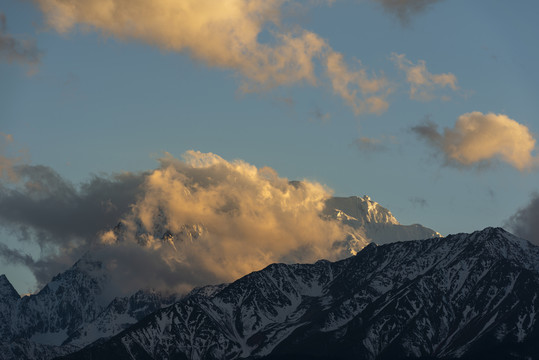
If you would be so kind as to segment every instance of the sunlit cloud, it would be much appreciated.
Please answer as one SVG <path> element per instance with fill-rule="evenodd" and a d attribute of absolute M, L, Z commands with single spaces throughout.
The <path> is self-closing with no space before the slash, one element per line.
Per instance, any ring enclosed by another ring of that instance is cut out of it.
<path fill-rule="evenodd" d="M 179 286 L 196 286 L 188 276 L 179 280 L 177 274 L 204 274 L 204 282 L 220 282 L 229 281 L 274 262 L 307 262 L 322 258 L 335 259 L 343 255 L 342 241 L 345 237 L 342 226 L 337 222 L 321 218 L 321 213 L 330 194 L 323 185 L 305 180 L 298 183 L 292 183 L 269 168 L 258 168 L 239 160 L 229 162 L 214 154 L 189 151 L 181 161 L 168 156 L 161 160 L 161 167 L 148 176 L 144 185 L 144 196 L 132 206 L 132 213 L 122 219 L 123 232 L 110 231 L 103 234 L 103 241 L 113 248 L 143 244 L 151 256 L 159 256 Z"/>
<path fill-rule="evenodd" d="M 369 77 L 365 69 L 350 70 L 339 53 L 335 52 L 323 37 L 297 26 L 284 26 L 281 12 L 283 6 L 292 2 L 285 0 L 231 0 L 218 2 L 211 0 L 187 0 L 183 1 L 163 0 L 149 2 L 142 0 L 35 0 L 45 15 L 48 25 L 60 33 L 67 33 L 76 28 L 99 31 L 105 36 L 111 36 L 123 40 L 138 40 L 166 51 L 186 52 L 196 61 L 200 61 L 210 66 L 231 70 L 239 74 L 242 81 L 240 88 L 246 92 L 258 91 L 278 86 L 301 83 L 315 86 L 327 82 L 326 74 L 334 92 L 345 99 L 357 114 L 373 112 L 379 114 L 387 109 L 387 84 L 383 78 Z M 324 69 L 322 77 L 317 72 L 316 67 Z"/>
<path fill-rule="evenodd" d="M 538 165 L 538 158 L 534 156 L 536 140 L 526 126 L 502 114 L 471 112 L 460 116 L 453 128 L 446 128 L 440 133 L 436 124 L 430 121 L 411 128 L 419 137 L 428 141 L 430 145 L 443 155 L 447 164 L 451 164 L 468 167 L 473 166 L 479 166 L 491 160 L 498 159 L 507 163 L 521 171 L 532 169 Z"/>
<path fill-rule="evenodd" d="M 7 22 L 5 14 L 0 12 L 0 61 L 18 63 L 30 65 L 32 69 L 27 73 L 31 74 L 36 71 L 36 67 L 40 60 L 41 53 L 37 48 L 34 40 L 17 38 L 7 32 Z"/>
<path fill-rule="evenodd" d="M 366 112 L 379 114 L 387 110 L 389 105 L 385 98 L 390 91 L 387 80 L 384 77 L 378 78 L 374 76 L 369 77 L 365 69 L 354 70 L 350 70 L 343 60 L 342 54 L 331 51 L 327 57 L 327 73 L 331 81 L 334 92 L 342 97 L 354 110 L 357 115 Z"/>
<path fill-rule="evenodd" d="M 214 154 L 189 151 L 181 161 L 167 154 L 156 170 L 143 173 L 95 177 L 79 186 L 75 186 L 48 167 L 24 165 L 15 167 L 18 179 L 17 184 L 0 184 L 0 223 L 24 241 L 37 243 L 42 250 L 40 259 L 36 259 L 6 246 L 0 247 L 0 256 L 6 261 L 26 265 L 32 270 L 40 284 L 47 282 L 53 275 L 71 264 L 89 250 L 112 270 L 111 279 L 117 292 L 128 293 L 141 287 L 185 291 L 195 286 L 230 281 L 275 262 L 310 262 L 323 258 L 334 260 L 351 254 L 345 239 L 350 229 L 337 220 L 331 220 L 323 215 L 324 206 L 331 193 L 324 185 L 307 180 L 292 182 L 266 167 L 259 168 L 239 160 L 227 161 Z"/>
<path fill-rule="evenodd" d="M 391 58 L 398 68 L 406 73 L 406 79 L 410 86 L 409 96 L 412 100 L 428 101 L 438 97 L 444 100 L 451 99 L 446 95 L 437 96 L 437 91 L 447 87 L 454 91 L 458 90 L 456 76 L 451 73 L 437 74 L 433 74 L 428 71 L 424 60 L 419 60 L 416 65 L 406 58 L 405 54 L 397 54 L 393 53 Z"/>

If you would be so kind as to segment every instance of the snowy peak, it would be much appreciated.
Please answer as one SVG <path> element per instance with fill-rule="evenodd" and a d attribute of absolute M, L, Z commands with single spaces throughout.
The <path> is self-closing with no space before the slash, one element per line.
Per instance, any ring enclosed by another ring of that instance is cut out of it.
<path fill-rule="evenodd" d="M 450 235 L 445 239 L 457 242 L 464 252 L 469 253 L 474 253 L 478 256 L 482 256 L 500 260 L 504 259 L 519 265 L 529 270 L 539 273 L 539 248 L 531 243 L 504 230 L 503 228 L 487 227 L 485 229 L 468 234 L 462 234 Z"/>
<path fill-rule="evenodd" d="M 408 225 L 401 225 L 390 211 L 371 199 L 370 197 L 366 195 L 362 197 L 353 196 L 351 197 L 334 197 L 327 200 L 325 206 L 324 212 L 325 216 L 339 221 L 350 228 L 349 239 L 347 239 L 351 254 L 355 254 L 368 243 L 373 242 L 380 244 L 402 241 L 423 239 L 440 237 L 441 236 L 438 232 L 418 224 Z"/>
<path fill-rule="evenodd" d="M 371 200 L 369 196 L 366 195 L 362 197 L 355 196 L 349 197 L 335 197 L 331 198 L 326 201 L 326 213 L 335 216 L 344 220 L 355 220 L 365 224 L 371 223 L 384 224 L 399 225 L 399 223 L 389 210 L 383 207 L 379 204 Z"/>

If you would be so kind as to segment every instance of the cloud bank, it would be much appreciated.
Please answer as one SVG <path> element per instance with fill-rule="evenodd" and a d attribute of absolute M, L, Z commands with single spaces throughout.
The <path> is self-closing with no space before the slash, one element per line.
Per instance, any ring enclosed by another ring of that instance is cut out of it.
<path fill-rule="evenodd" d="M 37 242 L 45 251 L 38 260 L 5 246 L 0 247 L 0 255 L 4 260 L 29 266 L 41 284 L 79 258 L 85 252 L 90 251 L 110 268 L 113 283 L 117 291 L 126 293 L 142 287 L 183 291 L 198 285 L 227 282 L 274 262 L 310 262 L 321 258 L 336 259 L 349 253 L 345 246 L 346 230 L 339 222 L 321 217 L 325 201 L 331 194 L 323 185 L 311 181 L 290 182 L 269 168 L 258 168 L 239 160 L 229 162 L 214 154 L 188 151 L 180 161 L 169 155 L 160 160 L 160 166 L 155 170 L 139 174 L 121 174 L 108 177 L 95 177 L 77 187 L 66 181 L 51 169 L 43 166 L 16 166 L 17 183 L 3 182 L 0 188 L 0 222 L 24 240 Z"/>
<path fill-rule="evenodd" d="M 489 113 L 485 114 L 478 111 L 464 114 L 459 117 L 453 129 L 445 128 L 443 132 L 439 132 L 436 124 L 430 121 L 412 128 L 419 137 L 427 141 L 435 149 L 443 155 L 447 164 L 457 165 L 466 167 L 479 166 L 494 159 L 498 159 L 507 163 L 521 171 L 529 170 L 537 166 L 539 160 L 534 155 L 536 141 L 528 128 L 505 115 Z"/>
<path fill-rule="evenodd" d="M 7 23 L 5 14 L 0 12 L 0 61 L 21 63 L 34 66 L 38 64 L 40 59 L 40 52 L 36 46 L 35 41 L 26 39 L 19 39 L 15 37 L 7 32 Z"/>
<path fill-rule="evenodd" d="M 158 0 L 149 2 L 144 0 L 36 0 L 51 27 L 61 33 L 66 33 L 78 26 L 83 29 L 100 31 L 104 36 L 112 36 L 122 40 L 134 40 L 146 43 L 166 51 L 187 52 L 194 59 L 207 65 L 232 70 L 241 75 L 243 80 L 242 88 L 245 92 L 298 83 L 305 83 L 315 86 L 322 82 L 316 67 L 322 67 L 335 93 L 343 97 L 356 114 L 368 112 L 379 113 L 386 109 L 387 82 L 383 78 L 369 77 L 364 69 L 350 70 L 343 61 L 341 54 L 333 50 L 329 44 L 317 34 L 297 26 L 283 25 L 282 8 L 292 2 L 285 0 L 232 0 L 224 1 L 202 0 L 186 0 L 182 1 Z"/>

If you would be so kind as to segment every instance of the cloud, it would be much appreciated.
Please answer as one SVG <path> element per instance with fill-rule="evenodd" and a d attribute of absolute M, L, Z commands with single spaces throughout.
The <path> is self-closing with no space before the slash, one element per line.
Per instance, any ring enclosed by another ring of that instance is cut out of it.
<path fill-rule="evenodd" d="M 397 16 L 403 25 L 407 25 L 410 21 L 410 17 L 415 14 L 426 10 L 429 6 L 442 0 L 374 0 L 383 6 L 384 10 L 388 12 Z"/>
<path fill-rule="evenodd" d="M 530 202 L 524 207 L 520 209 L 506 222 L 505 226 L 518 236 L 528 240 L 533 243 L 539 245 L 539 222 L 536 220 L 539 219 L 539 194 L 537 193 L 532 194 Z"/>
<path fill-rule="evenodd" d="M 480 166 L 493 159 L 498 159 L 507 163 L 521 171 L 532 169 L 538 165 L 538 159 L 533 154 L 536 141 L 528 128 L 505 115 L 489 113 L 485 114 L 476 111 L 459 116 L 454 128 L 445 128 L 443 132 L 439 132 L 436 124 L 428 121 L 411 129 L 420 137 L 428 141 L 430 145 L 443 155 L 447 164 L 459 165 L 467 167 Z"/>
<path fill-rule="evenodd" d="M 13 62 L 35 66 L 39 63 L 41 54 L 36 46 L 35 41 L 26 39 L 18 39 L 7 32 L 7 23 L 5 14 L 0 12 L 0 61 Z"/>
<path fill-rule="evenodd" d="M 277 86 L 305 83 L 315 86 L 322 82 L 316 71 L 317 64 L 325 69 L 335 93 L 343 97 L 356 113 L 369 112 L 380 113 L 388 107 L 383 95 L 375 95 L 379 91 L 383 92 L 384 79 L 368 79 L 364 70 L 349 71 L 343 61 L 342 56 L 333 50 L 327 42 L 318 35 L 301 27 L 284 25 L 281 12 L 283 7 L 291 2 L 287 0 L 233 0 L 216 2 L 212 0 L 186 0 L 182 1 L 160 0 L 150 2 L 143 0 L 36 0 L 51 27 L 61 33 L 67 33 L 77 27 L 99 31 L 106 36 L 112 36 L 122 40 L 134 40 L 143 42 L 167 51 L 189 53 L 195 61 L 200 61 L 210 66 L 231 70 L 241 75 L 243 82 L 240 89 L 247 92 L 262 90 Z M 360 97 L 355 88 L 359 89 L 364 98 Z"/>
<path fill-rule="evenodd" d="M 356 115 L 367 112 L 379 114 L 387 110 L 389 105 L 385 99 L 386 95 L 390 92 L 386 78 L 369 77 L 364 69 L 354 70 L 350 71 L 344 62 L 342 54 L 331 51 L 327 57 L 327 73 L 331 81 L 334 92 L 339 95 L 353 108 Z M 358 97 L 358 91 L 363 97 Z"/>
<path fill-rule="evenodd" d="M 354 144 L 357 146 L 360 151 L 365 152 L 379 152 L 387 150 L 387 148 L 382 142 L 382 140 L 378 139 L 371 138 L 365 137 L 361 137 L 355 140 L 354 139 Z"/>
<path fill-rule="evenodd" d="M 398 68 L 406 73 L 407 81 L 410 85 L 410 98 L 414 100 L 427 101 L 431 100 L 437 97 L 435 94 L 438 89 L 448 87 L 454 91 L 458 90 L 457 83 L 457 78 L 452 73 L 438 74 L 432 74 L 427 70 L 425 60 L 419 60 L 416 65 L 407 59 L 406 60 L 405 54 L 397 54 L 393 53 L 391 58 Z M 443 100 L 448 100 L 449 96 L 439 96 Z"/>
<path fill-rule="evenodd" d="M 290 182 L 269 168 L 258 168 L 239 160 L 229 162 L 214 154 L 190 151 L 185 154 L 183 161 L 168 156 L 161 160 L 161 166 L 147 177 L 144 186 L 144 194 L 132 208 L 132 212 L 122 220 L 124 231 L 117 234 L 110 232 L 103 234 L 103 241 L 112 248 L 135 244 L 144 244 L 146 251 L 157 257 L 170 276 L 153 278 L 154 274 L 147 274 L 153 283 L 172 277 L 175 287 L 190 287 L 206 283 L 230 281 L 274 262 L 308 262 L 323 258 L 335 259 L 345 254 L 339 244 L 345 237 L 344 230 L 338 222 L 322 219 L 321 213 L 330 194 L 322 185 L 310 181 Z"/>
<path fill-rule="evenodd" d="M 6 156 L 7 151 L 7 147 L 13 142 L 13 135 L 7 134 L 0 132 L 0 180 L 16 181 L 16 174 L 13 169 L 16 164 L 22 161 L 22 157 L 14 157 Z"/>
<path fill-rule="evenodd" d="M 418 206 L 422 208 L 423 208 L 429 205 L 428 204 L 427 200 L 423 198 L 418 196 L 413 196 L 415 197 L 411 197 L 409 200 L 414 206 Z"/>
<path fill-rule="evenodd" d="M 12 232 L 19 240 L 37 244 L 41 250 L 42 258 L 35 261 L 22 253 L 18 258 L 13 256 L 16 250 L 7 251 L 5 246 L 0 253 L 4 259 L 18 260 L 31 269 L 40 286 L 54 275 L 69 266 L 98 241 L 98 235 L 103 229 L 115 226 L 123 214 L 129 210 L 129 205 L 136 201 L 136 195 L 143 180 L 143 175 L 126 173 L 103 177 L 96 176 L 77 187 L 64 179 L 51 168 L 43 166 L 17 165 L 9 168 L 8 177 L 4 177 L 0 183 L 0 225 Z"/>
<path fill-rule="evenodd" d="M 331 114 L 327 112 L 321 111 L 323 110 L 318 107 L 314 107 L 316 108 L 311 112 L 310 111 L 311 118 L 310 116 L 310 121 L 315 121 L 323 123 L 327 123 L 331 121 Z"/>
<path fill-rule="evenodd" d="M 167 155 L 156 170 L 138 174 L 122 174 L 105 177 L 95 177 L 77 187 L 63 179 L 49 167 L 28 165 L 16 167 L 19 180 L 16 184 L 3 185 L 0 189 L 0 223 L 8 227 L 23 240 L 36 242 L 45 250 L 42 257 L 34 261 L 31 257 L 3 246 L 0 250 L 2 258 L 29 266 L 41 283 L 49 280 L 52 275 L 89 250 L 104 262 L 111 271 L 112 282 L 117 291 L 124 293 L 143 287 L 184 291 L 198 285 L 230 281 L 274 262 L 310 262 L 321 258 L 336 259 L 348 255 L 345 242 L 347 230 L 337 221 L 325 219 L 321 214 L 330 192 L 320 184 L 308 181 L 290 182 L 269 168 L 258 168 L 239 160 L 229 162 L 216 155 L 189 151 L 181 161 Z"/>

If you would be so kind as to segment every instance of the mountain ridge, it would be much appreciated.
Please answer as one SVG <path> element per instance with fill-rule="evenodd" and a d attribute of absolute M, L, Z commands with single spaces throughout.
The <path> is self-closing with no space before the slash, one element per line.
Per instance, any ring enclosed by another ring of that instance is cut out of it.
<path fill-rule="evenodd" d="M 529 345 L 530 337 L 538 332 L 534 315 L 539 306 L 539 273 L 535 267 L 527 268 L 531 260 L 538 260 L 535 246 L 517 239 L 502 229 L 487 228 L 471 234 L 457 234 L 446 237 L 366 247 L 355 256 L 337 262 L 321 261 L 314 264 L 274 264 L 237 280 L 208 297 L 199 296 L 189 297 L 155 313 L 104 343 L 94 345 L 61 359 L 113 358 L 108 356 L 130 359 L 167 359 L 178 358 L 201 359 L 234 358 L 356 358 L 360 359 L 439 358 L 468 358 L 475 352 L 481 351 L 481 342 L 495 348 L 506 342 L 505 349 L 517 349 L 522 356 L 538 357 L 537 348 Z M 477 244 L 499 243 L 503 242 L 508 246 L 493 254 L 488 247 L 478 252 Z M 510 355 L 500 350 L 498 357 Z M 523 259 L 527 262 L 522 267 L 519 262 Z"/>

